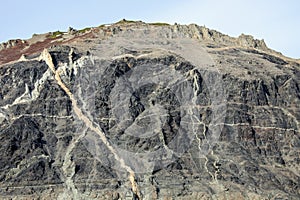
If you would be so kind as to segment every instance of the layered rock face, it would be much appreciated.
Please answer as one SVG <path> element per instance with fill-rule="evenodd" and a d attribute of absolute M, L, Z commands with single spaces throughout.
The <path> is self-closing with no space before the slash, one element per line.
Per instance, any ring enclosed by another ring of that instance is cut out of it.
<path fill-rule="evenodd" d="M 41 36 L 9 46 L 5 44 L 0 52 L 0 199 L 300 199 L 300 166 L 300 63 L 267 48 L 264 42 L 245 35 L 233 38 L 197 25 L 170 25 L 123 21 L 112 25 L 103 26 L 56 37 Z"/>

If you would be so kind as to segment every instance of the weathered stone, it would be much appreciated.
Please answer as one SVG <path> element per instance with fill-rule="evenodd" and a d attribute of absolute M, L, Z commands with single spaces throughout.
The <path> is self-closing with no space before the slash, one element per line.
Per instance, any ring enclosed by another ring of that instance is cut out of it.
<path fill-rule="evenodd" d="M 0 68 L 0 199 L 220 199 L 300 199 L 300 163 L 300 65 L 294 60 L 289 59 L 267 48 L 264 42 L 245 35 L 235 39 L 204 27 L 177 25 L 171 26 L 148 25 L 141 22 L 135 23 L 123 22 L 95 31 L 86 38 L 75 38 L 63 45 L 56 45 L 43 52 L 37 52 L 40 56 L 27 57 L 26 61 L 3 64 Z"/>

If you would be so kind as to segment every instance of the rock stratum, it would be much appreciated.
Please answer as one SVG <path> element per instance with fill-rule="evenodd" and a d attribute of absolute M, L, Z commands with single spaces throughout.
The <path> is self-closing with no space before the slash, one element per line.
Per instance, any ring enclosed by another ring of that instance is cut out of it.
<path fill-rule="evenodd" d="M 0 199 L 260 199 L 300 199 L 300 65 L 298 60 L 288 58 L 277 52 L 268 48 L 263 40 L 256 40 L 252 36 L 244 35 L 234 38 L 198 25 L 171 25 L 159 23 L 148 24 L 123 20 L 118 23 L 80 30 L 70 28 L 68 32 L 57 32 L 35 35 L 30 40 L 11 40 L 0 45 Z"/>

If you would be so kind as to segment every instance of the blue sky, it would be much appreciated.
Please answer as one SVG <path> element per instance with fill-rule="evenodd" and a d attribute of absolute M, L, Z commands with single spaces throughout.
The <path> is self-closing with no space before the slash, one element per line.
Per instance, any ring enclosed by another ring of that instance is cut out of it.
<path fill-rule="evenodd" d="M 214 29 L 231 36 L 237 36 L 243 33 L 250 34 L 259 39 L 264 39 L 269 47 L 281 52 L 285 55 L 295 58 L 300 58 L 300 1 L 294 0 L 196 0 L 138 0 L 120 1 L 108 0 L 104 1 L 100 0 L 87 0 L 83 1 L 67 0 L 52 0 L 48 1 L 36 0 L 7 0 L 0 3 L 1 7 L 0 18 L 0 43 L 10 39 L 19 38 L 25 39 L 30 38 L 33 33 L 42 33 L 59 30 L 66 31 L 69 26 L 79 29 L 90 26 L 97 26 L 101 24 L 115 22 L 124 19 L 141 20 L 147 22 L 163 22 L 185 24 L 196 23 Z"/>

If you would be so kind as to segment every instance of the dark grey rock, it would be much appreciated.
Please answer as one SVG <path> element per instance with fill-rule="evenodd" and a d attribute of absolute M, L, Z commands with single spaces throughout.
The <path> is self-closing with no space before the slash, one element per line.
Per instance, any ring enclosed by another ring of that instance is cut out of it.
<path fill-rule="evenodd" d="M 263 41 L 254 40 L 251 36 L 241 36 L 236 41 L 204 27 L 176 25 L 150 28 L 142 24 L 136 27 L 144 29 L 148 40 L 161 47 L 168 44 L 156 44 L 152 33 L 158 33 L 168 42 L 174 37 L 183 42 L 182 37 L 175 34 L 177 30 L 183 35 L 191 37 L 193 32 L 203 36 L 194 45 L 201 45 L 207 54 L 194 56 L 204 63 L 198 67 L 185 56 L 167 49 L 155 48 L 143 48 L 142 42 L 129 47 L 115 48 L 112 56 L 109 52 L 115 43 L 106 44 L 103 38 L 93 39 L 93 49 L 90 43 L 70 44 L 63 46 L 54 46 L 48 50 L 55 68 L 59 73 L 62 81 L 72 94 L 72 98 L 59 83 L 45 58 L 38 60 L 36 56 L 30 60 L 2 65 L 0 70 L 0 199 L 133 199 L 137 194 L 132 191 L 127 172 L 120 164 L 120 162 L 91 126 L 103 132 L 110 143 L 127 166 L 135 169 L 135 179 L 143 199 L 300 199 L 300 132 L 299 128 L 300 112 L 300 68 L 298 64 L 268 50 Z M 139 34 L 138 29 L 125 27 L 113 27 L 113 37 L 126 38 L 126 34 Z M 82 113 L 90 121 L 90 125 L 77 114 L 73 99 L 75 99 Z M 221 103 L 215 99 L 222 93 L 226 106 L 222 107 Z M 204 64 L 208 56 L 213 60 L 213 64 Z M 222 87 L 214 83 L 218 80 L 222 80 Z M 90 48 L 88 54 L 84 53 L 83 47 Z M 241 45 L 232 47 L 228 44 Z M 176 77 L 184 77 L 177 81 Z"/>

